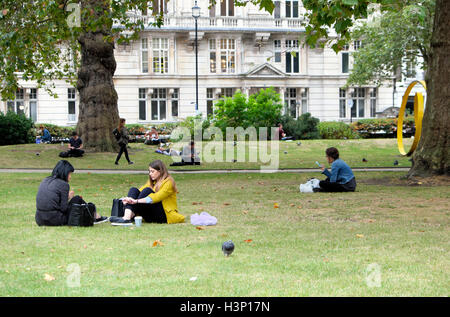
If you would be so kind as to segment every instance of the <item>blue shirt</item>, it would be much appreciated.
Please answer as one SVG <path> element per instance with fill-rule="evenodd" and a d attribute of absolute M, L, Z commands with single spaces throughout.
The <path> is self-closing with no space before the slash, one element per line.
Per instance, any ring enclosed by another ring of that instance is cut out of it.
<path fill-rule="evenodd" d="M 44 129 L 43 131 L 43 135 L 42 139 L 45 140 L 46 140 L 50 141 L 51 139 L 51 135 L 47 129 Z"/>
<path fill-rule="evenodd" d="M 321 173 L 324 174 L 328 177 L 330 178 L 330 182 L 336 182 L 341 184 L 345 184 L 349 182 L 353 177 L 354 179 L 354 175 L 350 167 L 342 160 L 340 159 L 336 159 L 331 165 L 331 173 L 326 169 Z"/>

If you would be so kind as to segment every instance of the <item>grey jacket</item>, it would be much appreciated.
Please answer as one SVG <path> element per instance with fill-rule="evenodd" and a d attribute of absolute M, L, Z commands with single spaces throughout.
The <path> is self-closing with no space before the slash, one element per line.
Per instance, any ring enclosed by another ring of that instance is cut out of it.
<path fill-rule="evenodd" d="M 48 226 L 57 226 L 66 225 L 68 220 L 68 195 L 70 188 L 68 183 L 60 179 L 51 176 L 44 179 L 40 184 L 36 198 L 36 213 L 35 220 L 39 226 L 45 225 Z"/>

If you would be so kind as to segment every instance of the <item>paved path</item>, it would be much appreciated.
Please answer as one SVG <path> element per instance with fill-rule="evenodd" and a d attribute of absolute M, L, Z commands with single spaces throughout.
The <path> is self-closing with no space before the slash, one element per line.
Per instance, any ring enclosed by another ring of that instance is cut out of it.
<path fill-rule="evenodd" d="M 215 173 L 219 174 L 234 173 L 303 173 L 320 172 L 320 169 L 308 169 L 281 169 L 275 170 L 245 169 L 239 170 L 235 169 L 219 170 L 168 170 L 172 174 L 211 174 Z M 118 170 L 104 169 L 77 169 L 76 173 L 106 174 L 148 174 L 148 170 L 124 170 L 116 169 Z M 351 168 L 355 172 L 384 172 L 388 171 L 407 172 L 411 168 L 404 168 L 400 167 L 396 168 L 391 168 L 381 167 L 379 168 Z M 20 169 L 0 169 L 0 173 L 45 173 L 50 174 L 53 169 L 26 169 L 22 168 Z"/>

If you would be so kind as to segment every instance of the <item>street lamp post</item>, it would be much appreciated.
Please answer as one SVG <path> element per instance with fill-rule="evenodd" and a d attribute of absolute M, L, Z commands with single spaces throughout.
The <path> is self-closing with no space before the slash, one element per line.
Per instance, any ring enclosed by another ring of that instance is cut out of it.
<path fill-rule="evenodd" d="M 196 115 L 198 114 L 198 38 L 197 34 L 198 30 L 198 19 L 200 16 L 200 8 L 197 4 L 197 1 L 195 1 L 195 5 L 192 9 L 192 15 L 195 20 L 195 45 L 196 65 L 196 101 L 195 105 Z"/>

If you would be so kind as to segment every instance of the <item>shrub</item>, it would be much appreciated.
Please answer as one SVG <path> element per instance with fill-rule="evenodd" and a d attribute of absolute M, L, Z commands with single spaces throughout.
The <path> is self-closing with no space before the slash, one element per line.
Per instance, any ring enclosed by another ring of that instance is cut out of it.
<path fill-rule="evenodd" d="M 35 124 L 35 127 L 37 131 L 38 132 L 35 133 L 40 134 L 39 128 L 42 126 L 48 130 L 52 137 L 52 138 L 59 139 L 68 139 L 72 137 L 72 132 L 75 131 L 75 127 L 63 127 L 51 124 L 46 123 L 42 123 L 40 124 Z"/>
<path fill-rule="evenodd" d="M 355 139 L 359 138 L 358 134 L 353 131 L 350 125 L 343 122 L 320 122 L 318 126 L 319 134 L 322 139 Z"/>
<path fill-rule="evenodd" d="M 197 130 L 196 134 L 200 134 L 203 138 L 203 134 L 205 130 L 211 126 L 210 118 L 204 119 L 206 120 L 203 119 L 201 114 L 200 114 L 196 116 L 191 116 L 186 118 L 179 123 L 179 127 L 184 127 L 189 129 L 191 138 L 194 138 L 195 134 L 196 122 L 196 120 L 199 120 L 201 124 L 201 131 Z"/>
<path fill-rule="evenodd" d="M 18 144 L 33 143 L 35 135 L 33 129 L 34 125 L 33 121 L 22 114 L 19 115 L 13 112 L 9 112 L 5 115 L 0 112 L 0 145 L 7 145 Z"/>
<path fill-rule="evenodd" d="M 380 118 L 378 119 L 362 119 L 357 121 L 352 124 L 352 129 L 364 138 L 368 138 L 381 135 L 382 136 L 391 135 L 393 136 L 397 129 L 398 118 Z M 403 124 L 403 132 L 407 134 L 411 134 L 415 126 L 414 121 L 414 117 L 410 116 L 404 119 Z"/>
<path fill-rule="evenodd" d="M 316 139 L 320 138 L 319 130 L 318 129 L 319 119 L 312 117 L 310 113 L 306 113 L 295 119 L 288 115 L 283 115 L 280 122 L 283 124 L 283 130 L 285 131 L 286 135 L 291 136 L 295 139 Z"/>
<path fill-rule="evenodd" d="M 251 95 L 249 99 L 239 91 L 231 98 L 227 98 L 220 100 L 215 104 L 214 119 L 214 125 L 222 130 L 225 136 L 227 126 L 234 128 L 241 127 L 245 129 L 249 127 L 255 127 L 258 132 L 260 127 L 275 127 L 280 120 L 281 116 L 282 102 L 279 95 L 272 87 L 267 89 L 261 89 L 258 94 Z M 268 137 L 270 137 L 270 128 L 269 133 Z"/>

